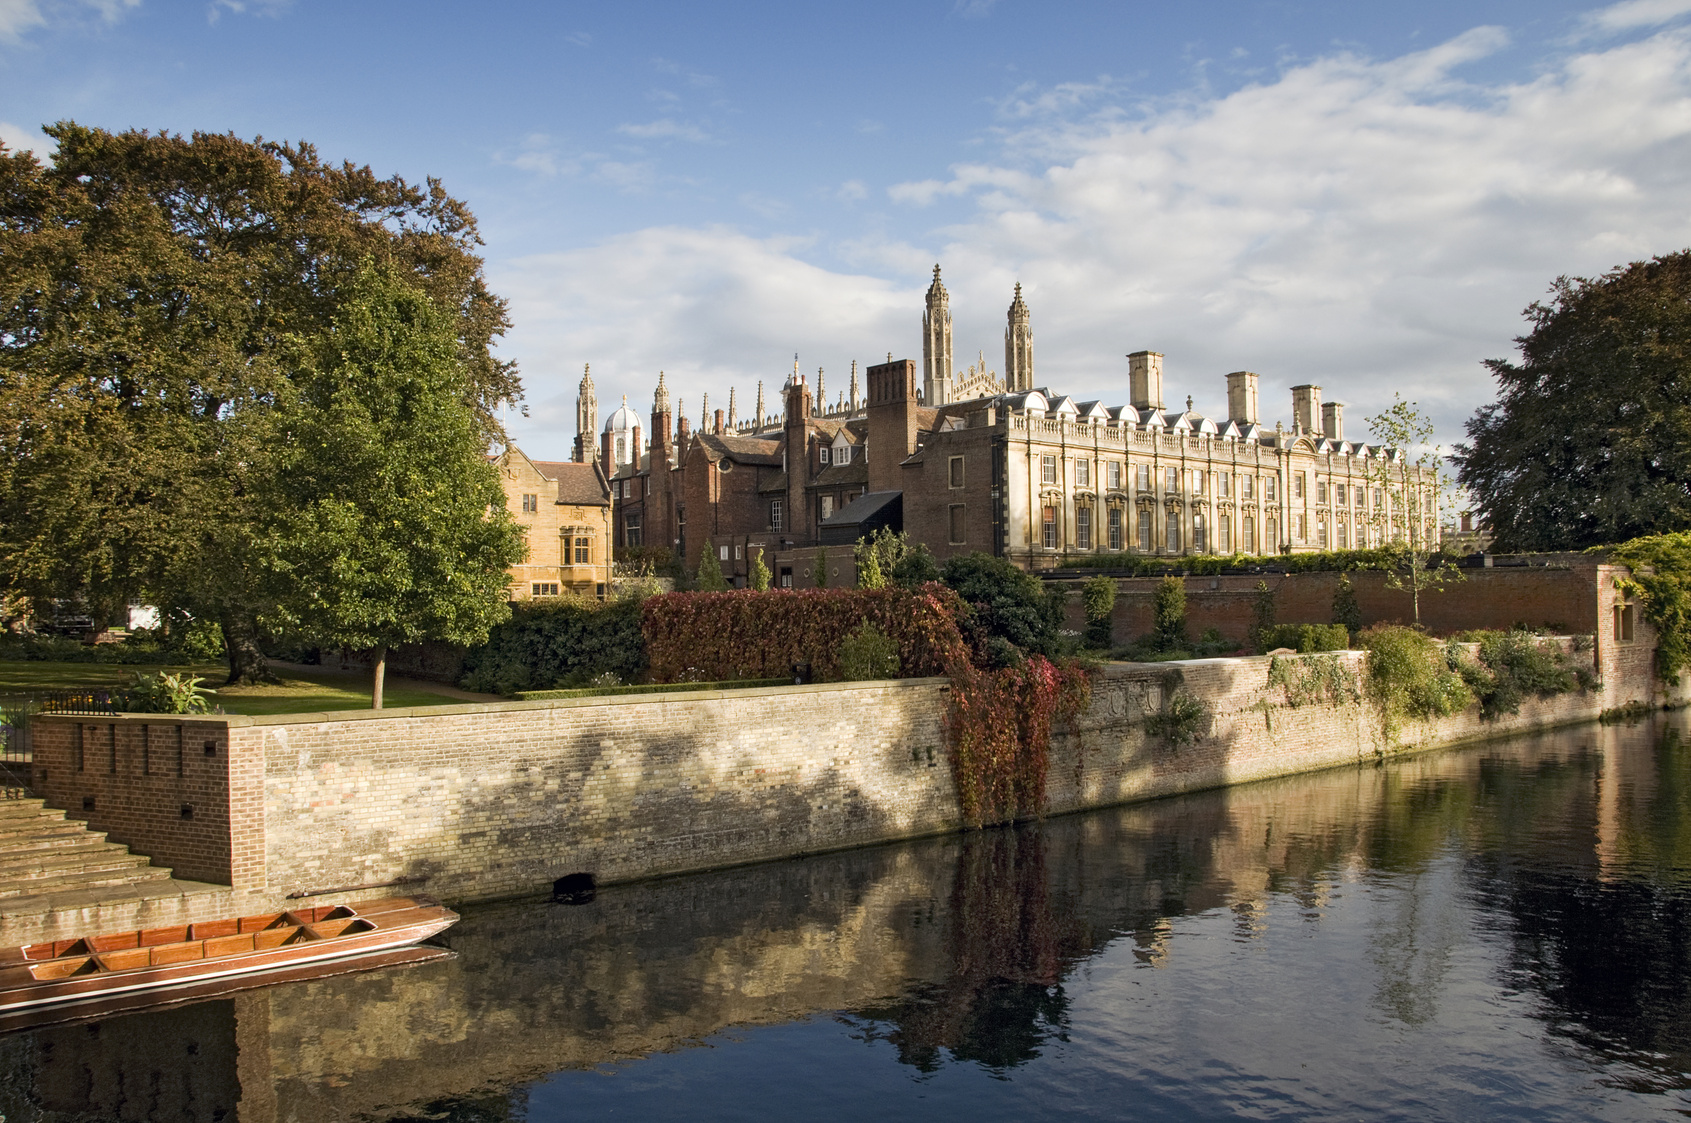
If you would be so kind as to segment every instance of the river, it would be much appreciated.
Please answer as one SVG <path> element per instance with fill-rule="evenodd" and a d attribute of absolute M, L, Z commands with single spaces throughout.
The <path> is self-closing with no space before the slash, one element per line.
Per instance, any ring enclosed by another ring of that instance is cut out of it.
<path fill-rule="evenodd" d="M 601 890 L 589 904 L 518 902 L 471 908 L 442 940 L 456 956 L 418 967 L 252 990 L 223 1000 L 0 1038 L 0 1116 L 11 1123 L 107 1120 L 502 1120 L 1029 1119 L 1635 1120 L 1691 1114 L 1691 732 L 1684 712 L 1622 726 L 1594 726 L 981 832 Z"/>

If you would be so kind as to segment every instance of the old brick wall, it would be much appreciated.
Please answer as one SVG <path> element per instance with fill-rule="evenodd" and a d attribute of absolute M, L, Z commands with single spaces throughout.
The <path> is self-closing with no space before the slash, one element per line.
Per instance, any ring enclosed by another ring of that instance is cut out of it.
<path fill-rule="evenodd" d="M 155 715 L 120 715 L 107 718 L 35 718 L 32 730 L 34 787 L 46 802 L 154 860 L 182 878 L 238 886 L 262 883 L 263 855 L 251 840 L 253 823 L 262 824 L 262 810 L 254 784 L 263 762 L 256 750 L 233 741 L 227 718 L 178 718 Z M 231 761 L 231 748 L 245 756 Z"/>
<path fill-rule="evenodd" d="M 1468 629 L 1507 629 L 1518 623 L 1566 634 L 1594 634 L 1598 629 L 1597 564 L 1569 568 L 1523 567 L 1463 570 L 1466 580 L 1448 584 L 1443 592 L 1422 591 L 1420 615 L 1422 625 L 1437 636 Z M 1253 576 L 1186 576 L 1188 633 L 1195 638 L 1212 627 L 1229 639 L 1244 641 L 1252 624 L 1259 580 L 1275 592 L 1277 621 L 1284 624 L 1331 623 L 1332 601 L 1339 577 L 1335 572 Z M 1151 632 L 1154 595 L 1160 577 L 1120 578 L 1113 623 L 1116 642 L 1127 642 Z M 1387 589 L 1383 573 L 1361 571 L 1350 574 L 1365 624 L 1412 622 L 1413 614 L 1409 593 Z M 1079 629 L 1085 625 L 1076 581 L 1067 605 L 1069 627 Z"/>

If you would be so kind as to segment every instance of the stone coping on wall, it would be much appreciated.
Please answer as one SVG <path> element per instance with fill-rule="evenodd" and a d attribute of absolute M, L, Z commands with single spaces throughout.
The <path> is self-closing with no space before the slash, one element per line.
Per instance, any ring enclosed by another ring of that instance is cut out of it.
<path fill-rule="evenodd" d="M 209 728 L 242 728 L 450 716 L 648 704 L 672 701 L 696 701 L 810 694 L 844 689 L 948 687 L 950 680 L 942 675 L 916 678 L 842 682 L 594 696 L 576 698 L 334 711 L 308 712 L 267 715 L 211 714 L 184 715 L 151 713 L 79 714 L 37 714 L 34 720 L 61 720 L 69 722 L 133 723 L 142 724 L 178 723 Z"/>

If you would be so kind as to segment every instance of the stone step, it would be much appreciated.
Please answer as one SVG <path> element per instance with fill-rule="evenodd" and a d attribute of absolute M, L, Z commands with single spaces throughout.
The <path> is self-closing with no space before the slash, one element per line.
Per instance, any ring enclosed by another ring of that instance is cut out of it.
<path fill-rule="evenodd" d="M 91 836 L 103 842 L 105 832 L 89 831 L 82 822 L 62 820 L 44 820 L 31 826 L 12 829 L 0 829 L 0 853 L 39 848 L 43 846 L 73 845 Z"/>
<path fill-rule="evenodd" d="M 35 851 L 24 855 L 0 856 L 0 886 L 16 880 L 36 879 L 71 873 L 142 868 L 150 865 L 146 856 L 133 854 L 125 846 L 108 842 L 70 849 L 52 849 Z"/>
<path fill-rule="evenodd" d="M 31 798 L 0 800 L 0 823 L 15 818 L 27 818 L 43 816 L 63 819 L 64 815 L 62 810 L 46 808 L 44 800 Z"/>
<path fill-rule="evenodd" d="M 45 879 L 25 879 L 0 881 L 0 899 L 84 889 L 102 888 L 171 880 L 171 872 L 168 868 L 147 866 L 137 867 L 131 866 L 120 870 L 92 871 L 66 874 Z"/>

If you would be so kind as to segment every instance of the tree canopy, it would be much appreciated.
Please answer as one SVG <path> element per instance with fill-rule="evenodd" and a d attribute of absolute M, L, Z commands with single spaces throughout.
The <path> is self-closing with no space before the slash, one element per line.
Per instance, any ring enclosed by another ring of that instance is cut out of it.
<path fill-rule="evenodd" d="M 1456 451 L 1460 482 L 1472 493 L 1498 547 L 1511 550 L 1573 549 L 1622 541 L 1651 534 L 1691 529 L 1691 250 L 1617 268 L 1597 278 L 1557 278 L 1548 302 L 1535 302 L 1524 311 L 1532 330 L 1518 339 L 1521 362 L 1493 359 L 1486 364 L 1500 383 L 1499 401 L 1480 409 L 1467 424 L 1469 440 Z"/>
<path fill-rule="evenodd" d="M 386 268 L 442 311 L 451 341 L 452 388 L 482 445 L 498 436 L 497 410 L 521 396 L 516 371 L 489 350 L 508 325 L 505 305 L 484 286 L 474 216 L 432 179 L 420 187 L 349 164 L 329 165 L 311 147 L 201 133 L 188 138 L 137 131 L 115 133 L 62 122 L 45 130 L 58 144 L 51 161 L 0 150 L 0 591 L 40 598 L 81 597 L 100 607 L 140 598 L 222 622 L 234 681 L 263 677 L 258 622 L 278 607 L 288 563 L 274 507 L 277 447 L 272 442 L 278 410 L 299 405 L 297 378 L 319 368 L 312 359 L 370 266 Z"/>

